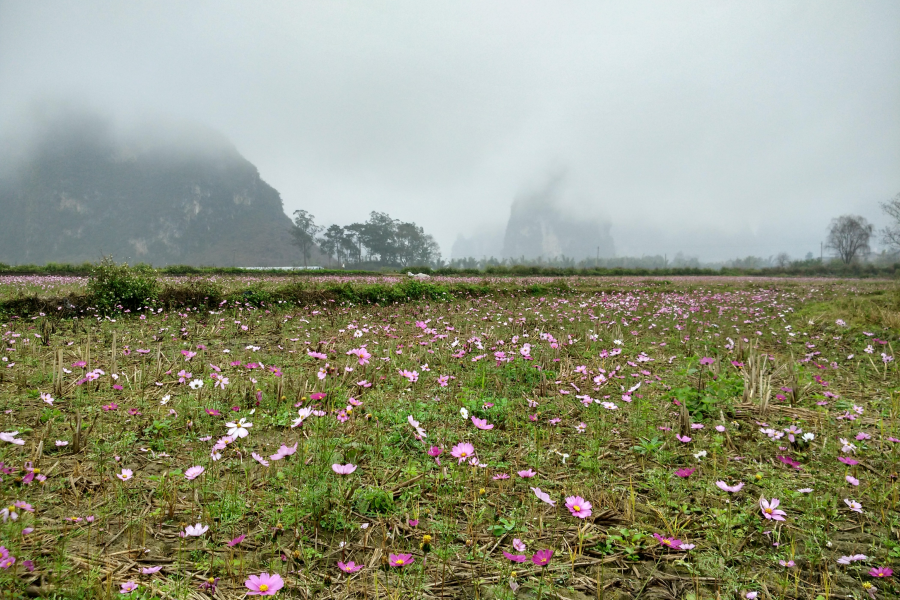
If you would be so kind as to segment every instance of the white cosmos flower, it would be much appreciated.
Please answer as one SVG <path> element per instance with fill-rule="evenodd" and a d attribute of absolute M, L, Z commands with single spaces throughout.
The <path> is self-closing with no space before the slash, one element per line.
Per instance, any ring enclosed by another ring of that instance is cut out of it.
<path fill-rule="evenodd" d="M 199 379 L 193 379 L 189 384 L 190 388 L 195 390 L 203 387 L 203 381 Z"/>
<path fill-rule="evenodd" d="M 311 407 L 305 407 L 298 410 L 299 417 L 292 422 L 292 428 L 299 426 L 309 417 L 314 413 Z"/>
<path fill-rule="evenodd" d="M 469 416 L 469 414 L 468 410 L 464 407 L 463 406 L 460 410 L 461 415 L 464 420 L 468 420 Z"/>
<path fill-rule="evenodd" d="M 205 526 L 198 522 L 195 526 L 188 525 L 185 529 L 186 530 L 182 533 L 182 537 L 198 537 L 203 535 L 209 528 L 209 526 Z"/>
<path fill-rule="evenodd" d="M 247 437 L 249 434 L 248 428 L 252 427 L 253 423 L 247 423 L 245 418 L 241 418 L 238 422 L 234 422 L 226 423 L 226 426 L 230 428 L 227 433 L 230 437 L 239 438 Z"/>

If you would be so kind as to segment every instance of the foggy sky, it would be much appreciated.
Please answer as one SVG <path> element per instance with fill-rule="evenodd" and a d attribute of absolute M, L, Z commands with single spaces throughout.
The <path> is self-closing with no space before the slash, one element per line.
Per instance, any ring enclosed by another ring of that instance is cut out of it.
<path fill-rule="evenodd" d="M 505 226 L 514 197 L 544 184 L 550 173 L 566 169 L 566 203 L 586 213 L 610 219 L 618 256 L 683 252 L 709 259 L 817 251 L 831 217 L 857 212 L 882 225 L 878 203 L 900 192 L 900 3 L 895 1 L 611 2 L 588 1 L 428 2 L 0 2 L 0 128 L 11 128 L 32 103 L 49 98 L 80 103 L 125 119 L 155 115 L 197 121 L 223 132 L 282 195 L 286 212 L 307 208 L 320 224 L 360 222 L 374 209 L 420 224 L 438 240 L 446 258 L 457 235 Z"/>

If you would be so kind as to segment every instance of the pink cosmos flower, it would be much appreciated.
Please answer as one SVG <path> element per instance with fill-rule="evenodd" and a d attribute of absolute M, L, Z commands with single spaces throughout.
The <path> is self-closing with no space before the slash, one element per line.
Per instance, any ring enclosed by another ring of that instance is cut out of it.
<path fill-rule="evenodd" d="M 534 477 L 537 473 L 533 471 L 533 470 L 529 468 L 529 469 L 521 471 L 518 472 L 518 475 L 523 478 L 530 478 Z"/>
<path fill-rule="evenodd" d="M 512 543 L 515 550 L 519 551 L 520 552 L 524 552 L 526 548 L 525 544 L 522 540 L 518 538 L 514 538 Z"/>
<path fill-rule="evenodd" d="M 211 577 L 205 581 L 198 586 L 200 589 L 208 592 L 213 595 L 217 594 L 216 593 L 216 586 L 219 585 L 219 577 Z"/>
<path fill-rule="evenodd" d="M 396 567 L 401 568 L 405 566 L 409 565 L 415 562 L 415 558 L 413 558 L 411 554 L 397 554 L 389 553 L 389 562 L 392 567 Z"/>
<path fill-rule="evenodd" d="M 349 463 L 345 465 L 335 464 L 331 465 L 334 472 L 339 475 L 348 475 L 353 473 L 357 468 L 357 466 Z"/>
<path fill-rule="evenodd" d="M 682 545 L 681 540 L 669 537 L 663 536 L 657 533 L 653 533 L 653 537 L 659 541 L 661 545 L 674 549 L 681 549 Z"/>
<path fill-rule="evenodd" d="M 845 478 L 848 483 L 854 486 L 859 486 L 859 480 L 854 477 L 850 475 L 846 475 Z"/>
<path fill-rule="evenodd" d="M 162 569 L 162 566 L 154 566 L 150 567 L 142 568 L 141 571 L 142 574 L 147 575 L 154 574 L 158 572 Z"/>
<path fill-rule="evenodd" d="M 509 479 L 509 475 L 505 473 L 498 473 L 491 478 L 494 480 L 502 480 Z"/>
<path fill-rule="evenodd" d="M 785 512 L 776 508 L 780 505 L 780 499 L 773 498 L 769 502 L 763 497 L 761 497 L 759 502 L 764 518 L 767 520 L 785 521 L 786 512 Z"/>
<path fill-rule="evenodd" d="M 535 487 L 529 488 L 533 491 L 537 498 L 550 505 L 551 506 L 555 506 L 555 501 L 550 498 L 549 494 Z"/>
<path fill-rule="evenodd" d="M 452 456 L 459 459 L 459 465 L 466 460 L 474 454 L 474 446 L 470 443 L 460 443 L 453 447 L 451 453 Z"/>
<path fill-rule="evenodd" d="M 691 442 L 692 438 L 688 436 L 683 436 L 679 434 L 676 434 L 676 440 L 677 438 L 679 442 L 686 443 Z"/>
<path fill-rule="evenodd" d="M 441 388 L 442 387 L 447 387 L 449 382 L 449 376 L 442 376 L 438 377 L 438 382 Z"/>
<path fill-rule="evenodd" d="M 133 476 L 133 470 L 123 468 L 121 473 L 116 475 L 120 480 L 125 481 L 130 480 Z"/>
<path fill-rule="evenodd" d="M 406 378 L 412 383 L 417 382 L 419 373 L 416 371 L 400 370 L 399 373 L 401 376 Z"/>
<path fill-rule="evenodd" d="M 346 563 L 339 561 L 338 560 L 337 565 L 339 569 L 348 574 L 351 574 L 360 570 L 365 567 L 362 565 L 356 565 L 353 560 Z"/>
<path fill-rule="evenodd" d="M 732 486 L 727 485 L 724 481 L 716 481 L 716 485 L 721 489 L 726 492 L 735 493 L 741 490 L 745 483 L 741 482 Z"/>
<path fill-rule="evenodd" d="M 269 462 L 267 461 L 260 455 L 255 452 L 251 453 L 252 458 L 264 466 L 267 467 L 269 466 Z"/>
<path fill-rule="evenodd" d="M 411 427 L 415 428 L 417 435 L 417 439 L 428 437 L 426 431 L 420 426 L 420 422 L 414 419 L 412 415 L 408 415 L 407 420 Z"/>
<path fill-rule="evenodd" d="M 532 562 L 537 566 L 541 566 L 543 567 L 548 565 L 552 557 L 554 552 L 549 549 L 544 549 L 536 552 L 532 557 Z"/>
<path fill-rule="evenodd" d="M 439 447 L 435 446 L 431 446 L 427 452 L 428 455 L 435 458 L 436 464 L 440 466 L 439 456 L 443 453 L 443 449 Z"/>
<path fill-rule="evenodd" d="M 19 433 L 18 431 L 13 431 L 11 432 L 6 432 L 0 433 L 0 440 L 11 443 L 17 445 L 24 445 L 25 441 L 16 437 Z"/>
<path fill-rule="evenodd" d="M 274 454 L 270 456 L 270 459 L 274 461 L 280 460 L 287 456 L 293 455 L 297 451 L 298 443 L 296 443 L 292 446 L 287 446 L 284 444 L 282 444 L 278 451 Z"/>
<path fill-rule="evenodd" d="M 185 477 L 189 480 L 193 480 L 200 475 L 205 471 L 204 467 L 200 466 L 194 466 L 189 468 L 185 472 Z"/>
<path fill-rule="evenodd" d="M 860 503 L 849 499 L 844 499 L 845 504 L 849 507 L 851 511 L 857 512 L 861 514 L 863 513 L 862 506 Z"/>
<path fill-rule="evenodd" d="M 581 519 L 591 516 L 592 512 L 592 504 L 579 496 L 571 496 L 566 498 L 566 502 L 565 505 L 569 510 L 572 515 Z"/>
<path fill-rule="evenodd" d="M 345 353 L 348 355 L 353 355 L 357 356 L 359 365 L 364 365 L 368 364 L 371 357 L 372 356 L 365 348 L 361 347 L 361 348 L 352 349 Z"/>
<path fill-rule="evenodd" d="M 269 596 L 274 595 L 284 586 L 284 582 L 280 575 L 276 574 L 261 573 L 260 576 L 252 575 L 245 581 L 245 585 L 250 591 L 246 594 L 251 595 Z"/>
<path fill-rule="evenodd" d="M 239 544 L 246 538 L 246 534 L 242 534 L 231 540 L 226 543 L 228 547 L 233 547 Z"/>
<path fill-rule="evenodd" d="M 511 554 L 503 550 L 504 557 L 513 562 L 520 563 L 524 563 L 527 559 L 527 555 L 517 555 Z"/>
<path fill-rule="evenodd" d="M 873 577 L 880 578 L 889 578 L 893 575 L 893 570 L 889 567 L 880 567 L 876 568 L 872 568 L 869 572 L 869 575 Z"/>
<path fill-rule="evenodd" d="M 696 470 L 696 468 L 684 468 L 676 470 L 675 474 L 679 477 L 686 478 L 693 474 Z"/>
<path fill-rule="evenodd" d="M 868 559 L 867 555 L 861 554 L 855 554 L 857 555 L 846 556 L 842 556 L 837 559 L 837 563 L 843 565 L 849 565 L 853 562 L 860 561 L 864 561 Z"/>
<path fill-rule="evenodd" d="M 471 419 L 472 423 L 478 428 L 482 430 L 490 430 L 494 428 L 494 424 L 488 424 L 486 419 L 480 419 L 472 415 Z"/>
<path fill-rule="evenodd" d="M 801 464 L 788 456 L 777 456 L 776 458 L 785 464 L 790 466 L 798 470 L 801 470 Z"/>
<path fill-rule="evenodd" d="M 139 587 L 134 581 L 129 581 L 121 584 L 120 592 L 118 593 L 123 594 L 129 594 L 133 591 Z"/>

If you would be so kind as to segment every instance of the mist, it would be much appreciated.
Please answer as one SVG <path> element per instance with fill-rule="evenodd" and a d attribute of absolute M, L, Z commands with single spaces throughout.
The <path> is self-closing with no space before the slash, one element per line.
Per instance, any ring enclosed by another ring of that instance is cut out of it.
<path fill-rule="evenodd" d="M 0 135 L 18 141 L 2 156 L 25 157 L 40 131 L 29 124 L 47 105 L 85 107 L 135 143 L 152 144 L 158 121 L 184 124 L 166 128 L 165 147 L 205 148 L 204 136 L 225 140 L 280 194 L 285 213 L 306 209 L 323 225 L 361 221 L 373 210 L 424 226 L 449 258 L 460 235 L 502 248 L 516 200 L 537 195 L 555 173 L 565 172 L 564 189 L 553 197 L 555 215 L 599 224 L 617 256 L 687 253 L 708 260 L 786 252 L 795 257 L 818 252 L 830 219 L 844 213 L 860 214 L 881 225 L 879 205 L 900 190 L 900 6 L 895 2 L 757 2 L 749 4 L 641 2 L 349 3 L 148 2 L 0 3 Z"/>

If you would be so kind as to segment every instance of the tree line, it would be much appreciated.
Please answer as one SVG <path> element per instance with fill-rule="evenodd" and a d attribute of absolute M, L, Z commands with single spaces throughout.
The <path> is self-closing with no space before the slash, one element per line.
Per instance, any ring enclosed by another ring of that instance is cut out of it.
<path fill-rule="evenodd" d="M 413 266 L 441 267 L 445 264 L 440 255 L 440 248 L 432 235 L 426 234 L 421 226 L 390 217 L 387 213 L 372 211 L 368 220 L 344 226 L 333 224 L 326 228 L 316 224 L 314 216 L 305 210 L 296 210 L 294 214 L 292 230 L 293 241 L 301 251 L 306 267 L 313 256 L 324 256 L 333 265 L 407 268 Z M 843 215 L 832 220 L 829 226 L 825 247 L 845 266 L 867 258 L 871 253 L 871 242 L 876 234 L 875 228 L 864 217 L 857 215 Z M 891 257 L 900 256 L 900 193 L 880 205 L 891 220 L 890 224 L 877 232 Z M 631 258 L 604 260 L 606 268 L 637 267 L 645 268 L 690 267 L 700 268 L 698 259 L 683 258 L 678 254 L 673 264 L 661 257 L 649 257 L 654 264 L 631 264 Z M 756 269 L 774 266 L 782 268 L 795 263 L 785 252 L 772 259 L 758 259 L 751 257 L 726 263 L 726 267 Z M 511 264 L 544 264 L 544 260 L 526 261 L 468 258 L 451 261 L 451 266 L 457 268 L 482 268 Z M 581 261 L 568 257 L 558 257 L 546 260 L 546 266 L 591 268 L 600 266 L 593 258 Z M 810 253 L 803 263 L 813 260 Z"/>
<path fill-rule="evenodd" d="M 387 213 L 372 211 L 367 221 L 343 226 L 333 224 L 326 228 L 316 224 L 314 216 L 305 210 L 296 210 L 294 214 L 292 232 L 293 240 L 300 250 L 304 258 L 304 264 L 308 267 L 309 259 L 318 253 L 341 265 L 367 265 L 404 268 L 412 266 L 442 266 L 440 248 L 432 235 L 425 233 L 422 227 L 414 223 L 391 218 Z"/>

